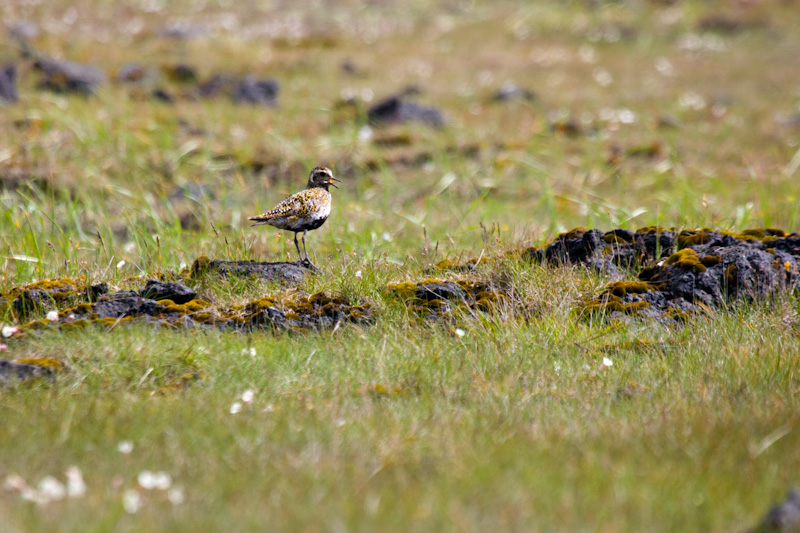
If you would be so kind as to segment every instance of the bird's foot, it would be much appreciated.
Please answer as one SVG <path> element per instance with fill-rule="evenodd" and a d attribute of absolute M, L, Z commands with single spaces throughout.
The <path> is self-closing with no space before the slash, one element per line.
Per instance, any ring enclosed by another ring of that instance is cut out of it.
<path fill-rule="evenodd" d="M 308 258 L 306 258 L 300 261 L 300 265 L 314 272 L 320 272 L 320 269 L 313 264 Z"/>

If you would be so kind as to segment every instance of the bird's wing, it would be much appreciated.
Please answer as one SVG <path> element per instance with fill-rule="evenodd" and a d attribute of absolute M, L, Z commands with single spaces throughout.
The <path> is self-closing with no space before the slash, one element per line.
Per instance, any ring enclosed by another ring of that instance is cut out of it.
<path fill-rule="evenodd" d="M 249 217 L 249 220 L 253 220 L 260 221 L 269 220 L 276 217 L 283 217 L 292 214 L 300 214 L 303 208 L 304 202 L 303 202 L 305 190 L 294 194 L 279 203 L 271 210 L 257 216 Z"/>

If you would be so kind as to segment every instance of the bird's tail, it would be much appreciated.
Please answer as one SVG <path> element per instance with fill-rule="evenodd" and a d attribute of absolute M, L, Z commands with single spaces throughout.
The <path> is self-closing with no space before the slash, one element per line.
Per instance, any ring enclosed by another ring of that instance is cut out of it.
<path fill-rule="evenodd" d="M 260 215 L 258 216 L 248 217 L 248 220 L 254 221 L 254 223 L 250 225 L 252 226 L 250 227 L 255 226 L 267 224 L 269 223 L 270 218 L 264 215 Z"/>

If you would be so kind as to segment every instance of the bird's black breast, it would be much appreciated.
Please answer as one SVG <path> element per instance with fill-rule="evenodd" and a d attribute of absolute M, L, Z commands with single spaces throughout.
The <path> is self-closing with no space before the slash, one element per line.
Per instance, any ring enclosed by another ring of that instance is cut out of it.
<path fill-rule="evenodd" d="M 323 217 L 325 218 L 319 218 L 311 220 L 305 225 L 307 230 L 313 230 L 318 228 L 322 226 L 327 219 L 327 217 Z"/>

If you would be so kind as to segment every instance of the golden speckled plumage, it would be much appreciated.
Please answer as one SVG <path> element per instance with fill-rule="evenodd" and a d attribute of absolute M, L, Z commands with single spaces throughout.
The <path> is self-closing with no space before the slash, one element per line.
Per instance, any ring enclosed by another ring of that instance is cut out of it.
<path fill-rule="evenodd" d="M 301 231 L 314 220 L 320 218 L 326 218 L 329 213 L 331 202 L 331 195 L 329 191 L 319 187 L 315 187 L 303 190 L 290 196 L 282 201 L 271 210 L 256 217 L 249 217 L 256 223 L 253 225 L 268 224 L 281 229 L 296 231 Z"/>
<path fill-rule="evenodd" d="M 327 219 L 330 214 L 332 199 L 328 186 L 336 186 L 333 181 L 341 181 L 334 177 L 329 169 L 318 167 L 311 171 L 306 189 L 295 193 L 279 203 L 271 210 L 260 215 L 248 218 L 256 225 L 268 224 L 277 228 L 295 232 L 294 241 L 301 259 L 307 262 L 309 261 L 305 243 L 305 235 L 308 231 L 319 228 Z M 298 232 L 303 232 L 303 244 L 306 251 L 305 259 L 301 253 L 297 240 Z"/>

